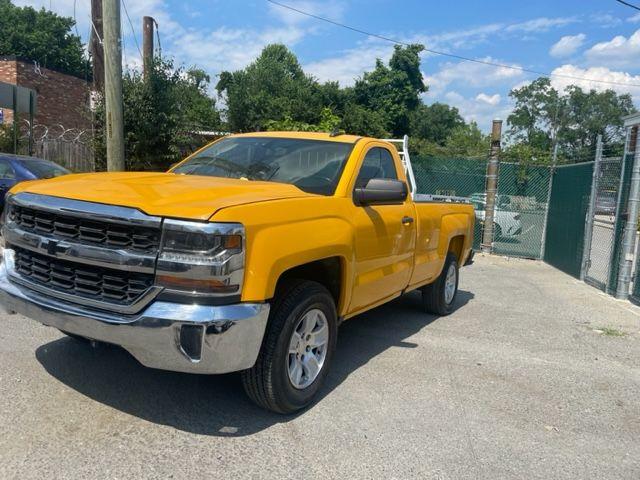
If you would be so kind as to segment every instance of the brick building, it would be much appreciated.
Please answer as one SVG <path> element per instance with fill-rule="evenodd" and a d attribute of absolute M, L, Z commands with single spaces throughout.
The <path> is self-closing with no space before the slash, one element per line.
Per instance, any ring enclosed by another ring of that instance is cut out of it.
<path fill-rule="evenodd" d="M 89 107 L 89 84 L 83 79 L 42 67 L 38 67 L 31 61 L 11 56 L 0 56 L 0 81 L 32 89 L 37 92 L 37 112 L 34 123 L 51 127 L 60 124 L 67 128 L 89 129 L 91 125 Z M 13 112 L 9 109 L 3 109 L 3 123 L 8 124 L 13 123 Z"/>

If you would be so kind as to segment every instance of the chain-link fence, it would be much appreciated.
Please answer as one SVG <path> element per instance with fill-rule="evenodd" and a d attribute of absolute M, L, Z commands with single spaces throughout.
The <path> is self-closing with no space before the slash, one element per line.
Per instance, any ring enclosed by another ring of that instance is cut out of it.
<path fill-rule="evenodd" d="M 508 256 L 536 259 L 541 259 L 543 252 L 543 237 L 545 233 L 546 215 L 550 181 L 550 168 L 546 166 L 536 166 L 511 163 L 501 163 L 499 173 L 498 190 L 494 215 L 494 235 L 493 252 Z"/>
<path fill-rule="evenodd" d="M 610 284 L 610 276 L 616 239 L 615 232 L 616 220 L 618 216 L 622 167 L 623 166 L 622 157 L 610 158 L 604 158 L 599 150 L 595 160 L 591 198 L 586 224 L 584 257 L 583 266 L 583 277 L 586 282 L 606 292 Z"/>
<path fill-rule="evenodd" d="M 549 168 L 541 166 L 524 166 L 512 163 L 504 163 L 500 165 L 496 209 L 494 215 L 494 252 L 505 255 L 537 259 L 541 258 L 546 208 L 549 185 Z M 427 194 L 448 195 L 468 198 L 476 210 L 476 228 L 474 240 L 474 249 L 479 249 L 482 238 L 482 233 L 486 204 L 485 186 L 488 158 L 418 158 L 413 159 L 418 192 Z"/>
<path fill-rule="evenodd" d="M 484 217 L 484 211 L 478 206 L 485 201 L 485 189 L 486 173 L 488 158 L 449 158 L 415 157 L 412 160 L 417 186 L 417 191 L 424 194 L 447 195 L 468 198 L 476 204 L 477 219 L 475 224 L 474 249 L 479 250 L 482 236 L 482 221 Z"/>

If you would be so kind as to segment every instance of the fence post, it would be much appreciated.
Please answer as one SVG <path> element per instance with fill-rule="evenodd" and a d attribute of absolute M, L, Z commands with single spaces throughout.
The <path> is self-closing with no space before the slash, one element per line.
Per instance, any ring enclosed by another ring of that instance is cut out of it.
<path fill-rule="evenodd" d="M 491 148 L 487 167 L 486 182 L 486 193 L 485 214 L 483 234 L 481 249 L 482 253 L 491 253 L 492 249 L 494 233 L 494 215 L 496 203 L 500 153 L 501 147 L 501 140 L 502 120 L 493 120 L 491 138 Z"/>
<path fill-rule="evenodd" d="M 552 160 L 552 164 L 549 170 L 549 178 L 547 195 L 543 223 L 541 238 L 540 259 L 544 260 L 545 253 L 546 247 L 546 235 L 548 224 L 550 203 L 551 199 L 553 184 L 554 176 L 557 164 L 557 158 L 559 146 L 557 142 L 554 146 Z"/>
<path fill-rule="evenodd" d="M 584 246 L 580 279 L 584 281 L 587 271 L 591 263 L 591 250 L 594 222 L 594 215 L 598 189 L 603 148 L 602 136 L 600 133 L 597 138 L 596 154 L 593 173 L 589 207 L 586 220 Z"/>
<path fill-rule="evenodd" d="M 618 280 L 616 294 L 616 298 L 621 299 L 627 299 L 629 296 L 629 287 L 631 280 L 638 220 L 638 215 L 640 212 L 640 129 L 637 124 L 631 129 L 635 130 L 635 136 L 633 133 L 629 136 L 629 140 L 625 155 L 634 150 L 634 155 L 627 208 L 626 219 L 623 236 L 622 250 L 620 255 L 619 262 Z"/>

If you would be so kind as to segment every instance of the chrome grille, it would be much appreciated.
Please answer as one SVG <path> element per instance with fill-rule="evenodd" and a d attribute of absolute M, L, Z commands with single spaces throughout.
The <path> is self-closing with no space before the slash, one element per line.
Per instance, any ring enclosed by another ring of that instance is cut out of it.
<path fill-rule="evenodd" d="M 35 233 L 51 235 L 61 239 L 71 239 L 77 242 L 115 248 L 120 248 L 155 253 L 159 249 L 160 229 L 115 223 L 91 221 L 81 217 L 48 212 L 44 210 L 39 210 L 12 204 L 9 213 L 9 220 L 24 230 Z"/>
<path fill-rule="evenodd" d="M 36 253 L 29 250 L 10 245 L 15 252 L 15 270 L 25 279 L 53 290 L 85 297 L 95 301 L 118 304 L 128 304 L 134 302 L 153 285 L 154 275 L 129 272 L 91 266 L 73 262 L 69 262 Z"/>

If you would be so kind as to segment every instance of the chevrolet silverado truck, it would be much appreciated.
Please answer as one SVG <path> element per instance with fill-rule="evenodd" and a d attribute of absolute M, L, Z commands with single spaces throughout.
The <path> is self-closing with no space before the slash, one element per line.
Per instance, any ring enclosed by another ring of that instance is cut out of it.
<path fill-rule="evenodd" d="M 473 205 L 416 194 L 405 136 L 402 152 L 389 141 L 353 136 L 315 133 L 271 132 L 227 136 L 206 146 L 165 173 L 133 172 L 76 174 L 48 180 L 20 183 L 10 191 L 2 221 L 4 247 L 0 269 L 0 302 L 8 312 L 17 312 L 74 337 L 120 345 L 145 366 L 180 372 L 215 374 L 240 371 L 246 394 L 259 405 L 274 412 L 291 413 L 308 405 L 318 393 L 334 358 L 339 323 L 413 290 L 421 290 L 425 312 L 444 316 L 453 310 L 458 286 L 459 267 L 471 260 L 474 223 Z"/>

